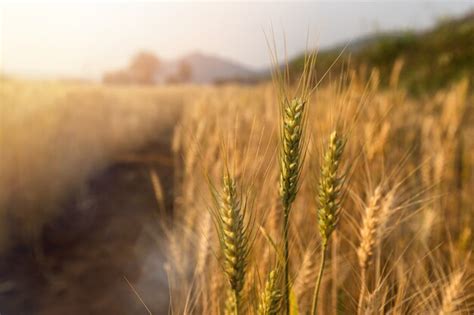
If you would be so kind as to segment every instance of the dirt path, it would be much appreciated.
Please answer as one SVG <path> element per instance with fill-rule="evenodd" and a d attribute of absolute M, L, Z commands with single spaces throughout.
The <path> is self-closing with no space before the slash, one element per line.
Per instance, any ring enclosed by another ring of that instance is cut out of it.
<path fill-rule="evenodd" d="M 86 314 L 147 314 L 146 310 L 127 283 L 126 278 L 138 292 L 153 314 L 167 314 L 168 294 L 166 276 L 163 270 L 163 256 L 159 240 L 159 227 L 156 214 L 157 206 L 149 176 L 150 166 L 156 170 L 165 188 L 165 201 L 172 202 L 173 169 L 168 162 L 171 158 L 169 143 L 156 141 L 134 156 L 160 156 L 161 160 L 148 159 L 142 162 L 128 158 L 112 165 L 95 177 L 65 205 L 62 216 L 46 228 L 42 243 L 41 258 L 26 247 L 17 247 L 0 261 L 0 315 L 35 314 L 61 315 Z"/>

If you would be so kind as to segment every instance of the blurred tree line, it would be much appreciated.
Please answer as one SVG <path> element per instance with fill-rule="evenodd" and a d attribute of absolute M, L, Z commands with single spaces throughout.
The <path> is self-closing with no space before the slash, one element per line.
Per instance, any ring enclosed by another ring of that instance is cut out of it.
<path fill-rule="evenodd" d="M 185 61 L 179 63 L 177 71 L 165 77 L 162 76 L 163 65 L 162 61 L 152 53 L 144 51 L 137 54 L 132 58 L 127 68 L 110 72 L 104 74 L 103 78 L 103 82 L 107 84 L 129 84 L 150 85 L 160 83 L 182 83 L 189 82 L 192 74 L 192 70 L 188 63 L 184 62 Z"/>

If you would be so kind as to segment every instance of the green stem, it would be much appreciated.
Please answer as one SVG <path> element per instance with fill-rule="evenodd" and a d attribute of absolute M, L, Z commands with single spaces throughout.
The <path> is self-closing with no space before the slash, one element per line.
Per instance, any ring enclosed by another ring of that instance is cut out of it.
<path fill-rule="evenodd" d="M 284 294 L 286 314 L 289 315 L 290 313 L 290 299 L 289 270 L 289 242 L 288 238 L 289 222 L 289 209 L 284 209 L 284 219 L 283 234 L 284 246 L 283 250 L 284 258 Z"/>
<path fill-rule="evenodd" d="M 326 258 L 326 253 L 327 245 L 325 244 L 324 243 L 321 249 L 321 261 L 320 268 L 313 295 L 312 310 L 312 315 L 316 315 L 317 313 L 317 309 L 319 292 L 325 264 Z"/>

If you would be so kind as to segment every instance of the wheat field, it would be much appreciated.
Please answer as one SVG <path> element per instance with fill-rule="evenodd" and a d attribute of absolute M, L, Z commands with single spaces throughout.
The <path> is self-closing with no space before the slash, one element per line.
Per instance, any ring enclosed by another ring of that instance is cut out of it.
<path fill-rule="evenodd" d="M 252 86 L 232 84 L 215 87 L 108 87 L 90 84 L 20 81 L 1 78 L 0 173 L 0 248 L 5 250 L 16 242 L 35 243 L 41 236 L 44 227 L 61 212 L 61 200 L 78 190 L 99 170 L 113 164 L 116 157 L 144 146 L 155 137 L 168 138 L 173 156 L 174 183 L 171 215 L 156 225 L 166 259 L 162 267 L 167 272 L 168 288 L 155 294 L 169 294 L 169 310 L 174 314 L 315 314 L 470 314 L 474 312 L 473 261 L 471 254 L 473 248 L 474 200 L 474 97 L 467 80 L 459 80 L 446 89 L 414 98 L 398 85 L 398 71 L 395 67 L 388 87 L 381 87 L 376 69 L 366 76 L 352 70 L 337 80 L 318 86 L 311 95 L 293 85 L 284 86 L 267 82 Z M 166 186 L 167 180 L 152 174 L 158 205 L 163 205 L 160 182 Z M 153 300 L 141 299 L 143 310 L 153 313 Z"/>
<path fill-rule="evenodd" d="M 90 176 L 107 165 L 122 153 L 132 151 L 145 143 L 154 137 L 169 137 L 185 99 L 201 92 L 189 87 L 183 95 L 181 88 L 151 89 L 138 87 L 125 89 L 96 86 L 88 84 L 33 81 L 24 81 L 2 78 L 0 82 L 1 118 L 0 131 L 1 162 L 0 167 L 0 223 L 9 225 L 1 228 L 0 237 L 0 248 L 6 248 L 9 239 L 19 239 L 26 242 L 37 238 L 42 226 L 60 210 L 57 206 L 65 196 L 79 189 Z M 14 230 L 7 227 L 14 224 Z"/>
<path fill-rule="evenodd" d="M 397 70 L 395 67 L 389 88 L 380 88 L 377 70 L 364 78 L 353 71 L 338 81 L 317 89 L 310 99 L 291 85 L 282 92 L 291 95 L 279 112 L 282 97 L 274 85 L 264 85 L 254 88 L 226 87 L 208 96 L 202 104 L 185 113 L 174 135 L 173 148 L 182 158 L 179 164 L 179 189 L 176 193 L 175 219 L 168 231 L 168 269 L 173 312 L 189 314 L 357 314 L 469 314 L 473 313 L 472 258 L 472 219 L 473 160 L 472 96 L 467 80 L 461 80 L 448 89 L 420 98 L 413 98 L 397 85 Z M 288 267 L 288 285 L 284 277 Z"/>

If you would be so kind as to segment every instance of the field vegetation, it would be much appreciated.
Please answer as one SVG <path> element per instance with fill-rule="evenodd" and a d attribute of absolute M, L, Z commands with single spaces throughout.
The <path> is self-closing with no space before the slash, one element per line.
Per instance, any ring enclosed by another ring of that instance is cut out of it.
<path fill-rule="evenodd" d="M 0 181 L 0 250 L 5 250 L 12 241 L 35 242 L 41 234 L 43 226 L 61 212 L 61 204 L 72 194 L 84 188 L 87 180 L 125 153 L 139 148 L 155 137 L 170 137 L 176 120 L 187 97 L 201 92 L 189 86 L 183 94 L 181 88 L 146 89 L 138 86 L 125 89 L 97 86 L 89 84 L 65 83 L 60 82 L 24 81 L 2 78 L 0 82 L 0 146 L 1 150 Z"/>

